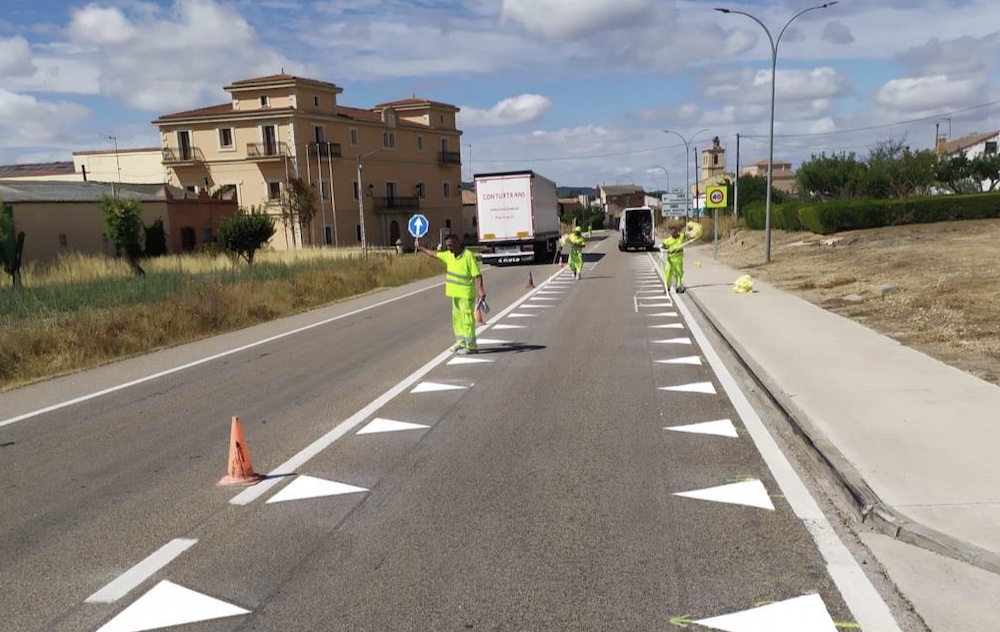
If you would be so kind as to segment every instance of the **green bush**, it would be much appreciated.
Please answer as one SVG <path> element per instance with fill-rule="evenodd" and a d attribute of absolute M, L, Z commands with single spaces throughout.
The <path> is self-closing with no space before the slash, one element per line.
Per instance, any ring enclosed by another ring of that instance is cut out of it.
<path fill-rule="evenodd" d="M 830 234 L 842 231 L 919 223 L 926 223 L 972 219 L 1000 218 L 1000 194 L 993 193 L 966 195 L 942 195 L 901 200 L 857 199 L 838 199 L 821 202 L 790 201 L 779 205 L 772 205 L 771 228 L 794 231 L 805 230 L 820 234 Z M 753 202 L 739 209 L 749 229 L 761 230 L 765 228 L 765 203 Z"/>

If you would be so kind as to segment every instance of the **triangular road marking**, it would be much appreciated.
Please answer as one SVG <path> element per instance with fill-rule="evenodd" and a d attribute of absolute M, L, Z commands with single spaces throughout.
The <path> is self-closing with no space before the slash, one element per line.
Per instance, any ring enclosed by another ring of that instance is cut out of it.
<path fill-rule="evenodd" d="M 683 337 L 682 338 L 678 338 L 659 340 L 655 340 L 651 342 L 659 344 L 678 344 L 691 345 L 691 339 L 687 337 Z"/>
<path fill-rule="evenodd" d="M 493 328 L 498 330 L 511 329 L 520 329 L 525 327 L 520 325 L 502 324 L 496 324 Z"/>
<path fill-rule="evenodd" d="M 659 387 L 659 390 L 678 392 L 686 392 L 708 394 L 717 394 L 714 385 L 710 382 L 699 382 L 695 383 L 664 387 Z"/>
<path fill-rule="evenodd" d="M 659 303 L 645 303 L 639 302 L 638 306 L 645 308 L 656 308 L 669 307 L 673 307 L 673 304 L 671 302 Z"/>
<path fill-rule="evenodd" d="M 455 390 L 463 390 L 469 388 L 466 386 L 456 385 L 433 382 L 422 382 L 409 392 L 412 393 L 420 393 L 435 392 Z"/>
<path fill-rule="evenodd" d="M 656 360 L 655 363 L 666 364 L 691 365 L 701 365 L 702 363 L 700 356 L 687 356 L 678 358 L 660 360 Z"/>
<path fill-rule="evenodd" d="M 139 632 L 190 623 L 246 614 L 250 611 L 183 587 L 168 581 L 164 579 L 96 632 Z"/>
<path fill-rule="evenodd" d="M 401 431 L 419 429 L 425 429 L 430 426 L 398 421 L 382 418 L 375 418 L 356 433 L 358 435 Z M 455 358 L 458 359 L 466 359 L 464 358 Z"/>
<path fill-rule="evenodd" d="M 650 328 L 661 329 L 683 329 L 684 325 L 681 323 L 668 323 L 670 324 L 651 325 Z"/>
<path fill-rule="evenodd" d="M 485 338 L 477 338 L 477 343 L 480 345 L 499 345 L 510 344 L 510 342 L 505 340 L 501 340 Z"/>
<path fill-rule="evenodd" d="M 544 309 L 551 306 L 547 304 L 541 305 L 533 305 L 529 303 L 525 303 L 520 306 L 519 309 Z"/>
<path fill-rule="evenodd" d="M 821 597 L 816 593 L 727 615 L 695 621 L 693 623 L 726 632 L 837 632 L 837 626 L 830 616 Z"/>
<path fill-rule="evenodd" d="M 674 495 L 696 499 L 756 507 L 774 511 L 774 507 L 762 482 L 758 480 L 753 480 L 687 492 L 675 493 Z"/>
<path fill-rule="evenodd" d="M 676 312 L 661 312 L 654 314 L 647 314 L 647 316 L 652 317 L 678 317 L 679 314 Z"/>
<path fill-rule="evenodd" d="M 512 313 L 507 316 L 510 318 L 527 318 L 536 317 L 539 315 L 532 313 Z M 482 342 L 481 340 L 478 342 Z"/>
<path fill-rule="evenodd" d="M 456 356 L 445 364 L 452 365 L 473 364 L 490 363 L 494 361 L 490 359 L 469 357 L 467 356 Z"/>
<path fill-rule="evenodd" d="M 528 300 L 530 301 L 559 301 L 560 299 L 556 297 L 539 296 L 535 296 Z"/>
<path fill-rule="evenodd" d="M 300 475 L 268 500 L 267 503 L 272 503 L 312 498 L 358 493 L 368 491 L 366 488 L 358 487 L 342 483 L 304 475 Z"/>
<path fill-rule="evenodd" d="M 722 419 L 724 420 L 711 421 L 679 426 L 666 427 L 663 429 L 674 431 L 689 433 L 710 435 L 737 438 L 738 436 L 735 426 L 730 419 Z"/>

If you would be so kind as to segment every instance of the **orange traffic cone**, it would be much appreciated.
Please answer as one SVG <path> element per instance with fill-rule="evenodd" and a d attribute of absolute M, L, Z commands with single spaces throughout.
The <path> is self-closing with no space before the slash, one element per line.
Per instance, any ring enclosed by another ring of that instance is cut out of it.
<path fill-rule="evenodd" d="M 528 280 L 526 284 L 526 289 L 533 289 L 535 288 L 531 271 L 529 271 Z"/>
<path fill-rule="evenodd" d="M 249 452 L 247 448 L 239 418 L 235 415 L 232 419 L 230 445 L 228 463 L 228 474 L 217 483 L 218 486 L 247 486 L 255 484 L 265 477 L 254 472 Z"/>

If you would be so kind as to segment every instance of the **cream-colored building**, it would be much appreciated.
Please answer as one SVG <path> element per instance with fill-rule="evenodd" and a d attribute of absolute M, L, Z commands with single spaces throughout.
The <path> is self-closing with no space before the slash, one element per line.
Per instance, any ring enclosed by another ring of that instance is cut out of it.
<path fill-rule="evenodd" d="M 790 162 L 774 161 L 772 164 L 772 185 L 774 189 L 782 191 L 786 193 L 795 193 L 796 189 L 795 173 Z M 758 176 L 766 178 L 768 169 L 768 160 L 764 159 L 741 168 L 740 176 Z"/>
<path fill-rule="evenodd" d="M 168 184 L 191 190 L 228 188 L 235 190 L 241 207 L 263 207 L 280 221 L 271 246 L 281 249 L 323 244 L 344 246 L 367 245 L 391 246 L 399 239 L 412 244 L 406 225 L 412 214 L 421 213 L 430 221 L 429 238 L 433 240 L 443 233 L 462 231 L 460 132 L 456 127 L 456 106 L 417 98 L 379 104 L 370 109 L 350 108 L 337 103 L 342 89 L 333 83 L 282 74 L 238 81 L 224 88 L 232 97 L 228 103 L 164 115 L 153 121 L 161 134 L 162 156 Z M 310 225 L 300 226 L 298 220 L 284 221 L 289 183 L 296 177 L 314 190 L 318 208 Z"/>
<path fill-rule="evenodd" d="M 74 170 L 78 179 L 97 182 L 117 182 L 133 184 L 162 184 L 166 182 L 166 170 L 162 161 L 162 151 L 157 147 L 139 148 L 84 151 L 73 152 Z"/>

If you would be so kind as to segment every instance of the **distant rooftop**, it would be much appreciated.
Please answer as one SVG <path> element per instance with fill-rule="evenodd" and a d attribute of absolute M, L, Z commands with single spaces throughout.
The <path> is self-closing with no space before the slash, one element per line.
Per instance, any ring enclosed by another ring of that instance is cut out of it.
<path fill-rule="evenodd" d="M 140 201 L 160 201 L 166 199 L 166 186 L 162 184 L 127 184 L 117 185 L 110 183 L 75 181 L 44 181 L 0 180 L 0 198 L 6 203 L 43 202 L 97 202 L 105 195 L 113 195 L 117 187 L 119 197 L 126 199 L 136 199 Z M 182 189 L 169 186 L 171 195 L 176 198 L 183 198 L 186 192 Z"/>
<path fill-rule="evenodd" d="M 74 172 L 74 163 L 71 161 L 57 161 L 59 162 L 37 163 L 30 163 L 7 165 L 0 165 L 0 178 L 16 178 L 73 174 Z"/>

